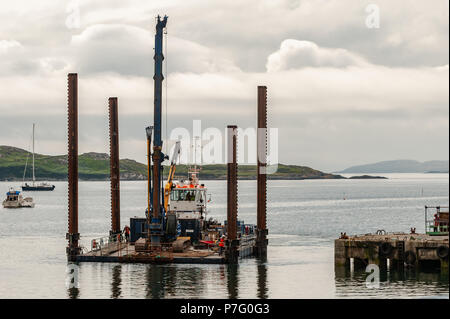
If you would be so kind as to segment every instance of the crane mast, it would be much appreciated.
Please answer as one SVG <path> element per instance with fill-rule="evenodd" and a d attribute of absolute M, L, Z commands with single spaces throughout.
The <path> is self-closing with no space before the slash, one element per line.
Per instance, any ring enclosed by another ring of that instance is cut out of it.
<path fill-rule="evenodd" d="M 160 246 L 161 238 L 164 234 L 164 219 L 165 215 L 163 202 L 164 203 L 162 188 L 162 163 L 164 160 L 164 155 L 162 152 L 161 127 L 162 109 L 162 83 L 164 79 L 162 72 L 162 63 L 164 59 L 163 52 L 163 30 L 166 26 L 168 16 L 164 16 L 163 19 L 158 15 L 157 19 L 155 40 L 154 71 L 154 115 L 153 138 L 153 151 L 151 155 L 153 165 L 152 170 L 152 178 L 151 193 L 152 197 L 151 204 L 151 221 L 149 227 L 152 247 Z"/>

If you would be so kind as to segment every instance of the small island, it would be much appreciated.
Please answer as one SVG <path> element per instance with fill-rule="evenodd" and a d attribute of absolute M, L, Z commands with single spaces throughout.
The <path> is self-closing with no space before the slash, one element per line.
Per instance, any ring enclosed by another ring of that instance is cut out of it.
<path fill-rule="evenodd" d="M 348 178 L 350 179 L 388 179 L 387 177 L 381 176 L 362 175 L 358 176 L 352 176 Z"/>

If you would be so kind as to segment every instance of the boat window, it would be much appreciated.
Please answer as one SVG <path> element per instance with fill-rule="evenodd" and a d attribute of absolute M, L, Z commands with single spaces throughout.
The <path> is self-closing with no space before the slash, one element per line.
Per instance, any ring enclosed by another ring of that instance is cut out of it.
<path fill-rule="evenodd" d="M 184 196 L 185 196 L 183 192 L 181 191 L 183 190 L 173 190 L 171 193 L 170 198 L 173 202 L 174 201 L 184 200 Z"/>
<path fill-rule="evenodd" d="M 195 201 L 196 199 L 196 190 L 182 189 L 177 189 L 172 191 L 170 197 L 171 201 Z"/>
<path fill-rule="evenodd" d="M 189 190 L 191 191 L 187 191 L 186 195 L 186 199 L 184 200 L 189 201 L 195 201 L 196 193 L 196 191 L 194 190 Z"/>
<path fill-rule="evenodd" d="M 204 192 L 202 191 L 198 191 L 197 193 L 196 200 L 197 202 L 202 203 L 204 202 Z"/>

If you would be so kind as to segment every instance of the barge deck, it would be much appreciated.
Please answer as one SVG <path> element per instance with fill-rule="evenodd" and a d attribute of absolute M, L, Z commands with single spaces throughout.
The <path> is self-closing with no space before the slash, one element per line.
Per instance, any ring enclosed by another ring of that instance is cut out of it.
<path fill-rule="evenodd" d="M 166 263 L 189 264 L 222 264 L 227 263 L 225 252 L 221 254 L 215 249 L 195 249 L 191 247 L 182 252 L 174 252 L 169 248 L 165 250 L 157 251 L 136 251 L 135 245 L 125 242 L 118 242 L 114 243 L 110 243 L 102 247 L 77 255 L 74 261 L 79 262 L 134 263 L 144 263 L 161 264 Z M 238 246 L 238 254 L 239 258 L 249 257 L 255 255 L 256 245 L 256 236 L 251 236 L 251 238 L 245 238 Z"/>

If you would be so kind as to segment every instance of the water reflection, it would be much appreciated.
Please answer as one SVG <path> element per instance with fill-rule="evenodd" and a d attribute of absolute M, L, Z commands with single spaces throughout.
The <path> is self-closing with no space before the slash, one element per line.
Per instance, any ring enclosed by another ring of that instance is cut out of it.
<path fill-rule="evenodd" d="M 244 261 L 237 265 L 172 265 L 120 264 L 84 264 L 79 276 L 80 286 L 66 289 L 68 298 L 76 299 L 81 297 L 86 298 L 150 298 L 154 299 L 171 298 L 254 298 L 265 299 L 270 297 L 279 298 L 275 293 L 270 291 L 269 279 L 271 278 L 269 269 L 270 265 L 264 260 L 253 259 Z M 334 295 L 330 290 L 332 286 L 327 288 L 331 296 L 342 298 L 370 298 L 437 297 L 448 296 L 448 273 L 432 271 L 426 272 L 420 269 L 405 269 L 401 271 L 390 268 L 380 271 L 380 288 L 372 288 L 366 287 L 366 279 L 369 274 L 363 269 L 346 268 L 336 268 L 334 283 Z M 295 294 L 296 289 L 302 288 L 297 286 L 290 289 Z M 290 297 L 285 294 L 281 297 Z"/>
<path fill-rule="evenodd" d="M 68 263 L 67 263 L 65 272 L 66 274 L 65 282 L 67 289 L 68 297 L 71 299 L 78 299 L 80 295 L 79 284 L 79 264 L 71 262 L 70 262 Z"/>
<path fill-rule="evenodd" d="M 260 258 L 262 259 L 257 260 L 257 272 L 258 276 L 257 280 L 258 284 L 258 288 L 257 297 L 261 299 L 267 299 L 268 297 L 267 276 L 267 272 L 266 259 L 264 258 Z"/>
<path fill-rule="evenodd" d="M 449 279 L 448 272 L 428 271 L 421 269 L 380 269 L 379 280 L 379 288 L 367 288 L 366 283 L 369 274 L 362 269 L 346 269 L 343 267 L 336 267 L 335 276 L 336 297 L 359 297 L 363 298 L 374 297 L 390 298 L 409 297 L 420 297 L 424 296 L 437 297 L 448 291 L 448 287 Z"/>
<path fill-rule="evenodd" d="M 113 267 L 112 272 L 111 298 L 116 299 L 120 297 L 121 293 L 121 282 L 122 282 L 121 278 L 122 264 L 121 266 L 120 264 Z"/>
<path fill-rule="evenodd" d="M 228 265 L 201 266 L 185 265 L 148 265 L 146 269 L 146 298 L 151 298 L 155 299 L 177 297 L 196 297 L 220 294 L 220 290 L 211 292 L 207 290 L 213 281 L 214 285 L 226 286 L 227 295 L 222 297 L 232 299 L 236 299 L 240 297 L 240 291 L 239 287 L 242 268 L 237 264 L 232 264 Z M 253 271 L 249 272 L 256 276 L 257 286 L 254 291 L 257 298 L 268 298 L 267 275 L 267 268 L 265 260 L 261 260 L 255 263 L 255 268 L 251 267 Z M 245 271 L 250 271 L 247 267 Z"/>
<path fill-rule="evenodd" d="M 146 294 L 146 298 L 159 299 L 164 297 L 164 285 L 163 281 L 165 268 L 151 265 L 147 267 L 146 273 L 147 285 Z"/>
<path fill-rule="evenodd" d="M 173 272 L 172 279 L 176 276 L 176 280 L 173 283 L 173 296 L 177 295 L 180 296 L 201 296 L 204 292 L 205 287 L 206 271 L 203 267 L 180 265 L 175 266 L 166 266 L 171 268 Z"/>
<path fill-rule="evenodd" d="M 201 295 L 204 287 L 204 270 L 197 267 L 191 267 L 185 268 L 174 265 L 148 265 L 146 272 L 146 280 L 147 284 L 146 289 L 146 298 L 158 299 L 170 297 L 183 296 L 192 296 Z"/>
<path fill-rule="evenodd" d="M 239 268 L 238 264 L 228 264 L 230 265 L 226 265 L 227 274 L 227 278 L 228 298 L 231 299 L 237 299 L 238 297 L 239 278 L 238 274 Z"/>
<path fill-rule="evenodd" d="M 138 264 L 85 264 L 83 275 L 79 276 L 80 285 L 78 287 L 68 288 L 67 293 L 68 297 L 74 299 L 80 298 L 81 289 L 85 298 L 109 298 L 113 299 L 126 298 L 147 298 L 151 299 L 174 298 L 227 298 L 231 299 L 244 298 L 257 298 L 264 299 L 269 297 L 268 280 L 268 270 L 266 260 L 246 260 L 244 264 L 216 265 L 178 265 L 170 264 L 160 265 Z M 102 288 L 105 284 L 109 287 L 106 291 Z"/>
<path fill-rule="evenodd" d="M 80 294 L 79 288 L 70 288 L 66 291 L 68 291 L 69 298 L 72 299 L 77 299 L 79 298 L 79 294 Z"/>

